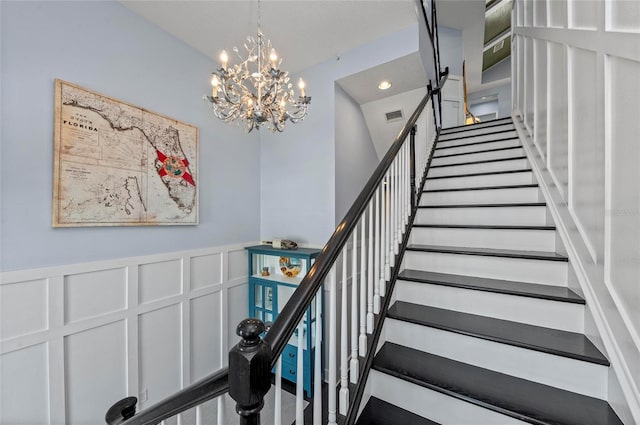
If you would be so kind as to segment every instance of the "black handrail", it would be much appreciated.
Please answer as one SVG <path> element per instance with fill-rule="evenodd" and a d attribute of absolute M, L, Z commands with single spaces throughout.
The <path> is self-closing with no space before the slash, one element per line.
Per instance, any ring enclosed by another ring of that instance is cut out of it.
<path fill-rule="evenodd" d="M 147 408 L 135 414 L 135 406 L 137 401 L 136 397 L 128 397 L 114 404 L 105 415 L 105 422 L 110 425 L 142 425 L 155 424 L 224 394 L 228 392 L 229 382 L 228 368 L 223 368 L 212 374 Z"/>

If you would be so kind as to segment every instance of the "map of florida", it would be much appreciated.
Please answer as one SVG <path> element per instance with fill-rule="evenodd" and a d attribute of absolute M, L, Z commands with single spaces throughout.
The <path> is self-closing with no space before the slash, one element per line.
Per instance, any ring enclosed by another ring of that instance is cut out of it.
<path fill-rule="evenodd" d="M 197 194 L 195 181 L 189 166 L 189 162 L 181 146 L 179 130 L 170 125 L 159 125 L 151 119 L 144 119 L 144 110 L 142 115 L 124 110 L 122 106 L 92 95 L 74 90 L 63 90 L 62 97 L 63 105 L 80 108 L 94 112 L 104 119 L 115 132 L 139 131 L 155 152 L 156 156 L 154 162 L 158 177 L 166 188 L 168 195 L 178 208 L 188 215 L 196 205 Z"/>

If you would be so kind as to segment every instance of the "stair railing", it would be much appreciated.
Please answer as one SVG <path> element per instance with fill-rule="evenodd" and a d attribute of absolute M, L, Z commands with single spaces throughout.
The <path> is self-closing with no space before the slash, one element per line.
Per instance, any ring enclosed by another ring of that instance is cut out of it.
<path fill-rule="evenodd" d="M 282 354 L 289 341 L 299 348 L 294 372 L 299 383 L 304 382 L 303 348 L 305 332 L 311 332 L 315 347 L 321 347 L 324 337 L 326 351 L 317 350 L 313 360 L 313 378 L 312 417 L 305 419 L 303 385 L 296 385 L 296 423 L 332 424 L 354 424 L 376 345 L 380 335 L 382 322 L 380 313 L 386 311 L 401 259 L 399 255 L 408 240 L 408 231 L 424 182 L 439 129 L 426 111 L 435 108 L 434 97 L 449 76 L 446 69 L 436 89 L 429 86 L 426 94 L 315 261 L 269 329 L 258 319 L 245 319 L 238 326 L 237 333 L 243 339 L 229 352 L 229 366 L 199 381 L 152 406 L 136 413 L 136 397 L 128 397 L 114 404 L 104 418 L 109 425 L 164 424 L 167 419 L 177 416 L 180 424 L 180 414 L 195 407 L 195 425 L 203 424 L 201 405 L 218 397 L 218 425 L 233 423 L 225 419 L 223 396 L 227 391 L 237 404 L 236 409 L 242 425 L 259 424 L 265 396 L 271 387 L 272 369 L 276 369 L 273 424 L 280 425 L 282 420 Z M 309 308 L 315 311 L 317 319 L 308 325 L 302 318 Z M 322 298 L 318 294 L 323 289 L 327 294 L 326 318 Z M 326 394 L 323 398 L 323 375 L 327 383 Z"/>
<path fill-rule="evenodd" d="M 186 423 L 182 415 L 194 408 L 195 425 L 212 422 L 203 418 L 203 403 L 217 398 L 217 425 L 236 423 L 225 418 L 224 395 L 228 392 L 235 402 L 241 425 L 259 425 L 265 396 L 271 388 L 272 372 L 275 368 L 274 414 L 273 424 L 282 424 L 282 370 L 285 365 L 291 368 L 286 372 L 296 377 L 295 423 L 354 425 L 356 420 L 386 311 L 408 238 L 408 232 L 417 207 L 440 128 L 440 91 L 447 79 L 449 70 L 440 71 L 435 8 L 433 4 L 431 12 L 433 28 L 429 29 L 438 81 L 434 88 L 429 82 L 428 91 L 401 131 L 341 222 L 269 329 L 258 319 L 245 319 L 238 325 L 237 333 L 242 339 L 229 353 L 229 365 L 150 407 L 136 412 L 137 397 L 128 397 L 119 401 L 108 410 L 104 420 L 110 425 L 164 425 L 166 420 L 177 418 L 177 424 Z M 309 398 L 311 409 L 305 409 L 303 391 L 304 373 L 303 354 L 306 331 L 311 333 L 314 347 L 318 347 L 312 360 L 313 396 Z M 297 348 L 297 353 L 288 352 L 297 364 L 283 363 L 282 355 L 288 343 Z M 305 312 L 315 311 L 315 319 L 311 324 L 304 321 Z M 428 104 L 433 114 L 432 120 L 426 112 Z M 322 301 L 324 292 L 328 298 L 328 306 Z M 319 349 L 324 344 L 325 352 Z"/>

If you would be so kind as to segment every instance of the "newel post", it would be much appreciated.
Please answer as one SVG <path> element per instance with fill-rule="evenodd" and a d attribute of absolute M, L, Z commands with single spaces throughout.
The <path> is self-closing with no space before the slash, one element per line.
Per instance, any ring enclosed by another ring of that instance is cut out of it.
<path fill-rule="evenodd" d="M 266 330 L 263 322 L 257 319 L 250 318 L 241 321 L 235 332 L 243 339 L 229 351 L 229 394 L 236 402 L 236 411 L 240 416 L 240 425 L 260 425 L 260 412 L 264 404 L 264 397 L 271 387 L 270 370 L 271 348 L 261 340 L 260 334 Z"/>
<path fill-rule="evenodd" d="M 416 185 L 415 180 L 416 176 L 415 151 L 415 146 L 416 126 L 414 125 L 411 130 L 410 135 L 410 162 L 409 166 L 410 170 L 410 177 L 411 199 L 411 213 L 415 209 L 416 203 Z"/>

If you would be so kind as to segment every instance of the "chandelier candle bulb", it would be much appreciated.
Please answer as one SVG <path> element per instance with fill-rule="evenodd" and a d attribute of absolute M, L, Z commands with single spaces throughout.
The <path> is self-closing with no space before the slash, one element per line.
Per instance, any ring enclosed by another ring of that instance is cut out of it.
<path fill-rule="evenodd" d="M 277 68 L 277 63 L 278 57 L 276 51 L 272 47 L 269 58 L 270 59 L 272 68 L 275 69 Z"/>
<path fill-rule="evenodd" d="M 306 85 L 303 79 L 301 78 L 300 77 L 298 84 L 298 86 L 300 90 L 300 96 L 304 98 L 305 96 L 305 89 Z"/>
<path fill-rule="evenodd" d="M 226 50 L 223 50 L 220 55 L 220 59 L 222 66 L 223 69 L 227 69 L 228 57 Z"/>
<path fill-rule="evenodd" d="M 213 97 L 217 97 L 218 87 L 220 82 L 217 76 L 214 74 L 211 79 L 212 91 L 212 95 Z"/>

